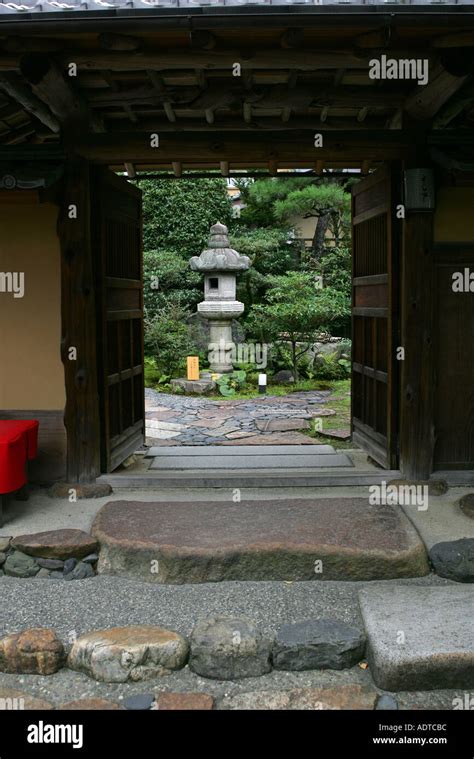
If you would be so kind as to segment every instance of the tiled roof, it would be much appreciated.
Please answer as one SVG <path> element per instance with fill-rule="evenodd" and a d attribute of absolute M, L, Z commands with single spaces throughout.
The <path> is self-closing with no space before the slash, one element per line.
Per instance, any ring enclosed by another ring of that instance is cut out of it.
<path fill-rule="evenodd" d="M 123 11 L 183 8 L 195 9 L 200 8 L 238 7 L 279 6 L 363 6 L 372 5 L 397 7 L 404 6 L 430 6 L 434 7 L 460 5 L 472 5 L 474 0 L 115 0 L 19 0 L 12 2 L 5 0 L 0 0 L 0 18 L 5 15 L 37 14 L 39 13 L 95 11 Z"/>

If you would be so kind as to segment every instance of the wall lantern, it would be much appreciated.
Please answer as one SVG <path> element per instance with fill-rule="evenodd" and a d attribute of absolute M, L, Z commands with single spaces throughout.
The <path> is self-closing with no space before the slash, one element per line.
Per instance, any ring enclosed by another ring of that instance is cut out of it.
<path fill-rule="evenodd" d="M 435 197 L 434 174 L 432 169 L 415 168 L 404 171 L 404 203 L 406 211 L 429 212 L 435 211 Z"/>

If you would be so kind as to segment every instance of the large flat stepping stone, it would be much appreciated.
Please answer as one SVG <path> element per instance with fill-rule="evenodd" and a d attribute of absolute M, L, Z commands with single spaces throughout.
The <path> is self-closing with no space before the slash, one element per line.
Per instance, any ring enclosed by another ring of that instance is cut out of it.
<path fill-rule="evenodd" d="M 222 502 L 175 502 L 169 503 L 126 501 L 112 501 L 103 506 L 95 519 L 92 531 L 101 546 L 98 573 L 127 575 L 158 583 L 193 583 L 232 580 L 364 580 L 426 575 L 429 569 L 425 548 L 411 523 L 398 507 L 369 505 L 368 499 L 350 498 L 263 500 L 234 503 L 230 498 Z"/>
<path fill-rule="evenodd" d="M 368 660 L 373 679 L 379 687 L 389 691 L 412 690 L 429 690 L 437 688 L 474 688 L 474 595 L 471 587 L 450 585 L 446 587 L 399 586 L 387 588 L 374 588 L 361 591 L 359 595 L 361 610 L 368 637 Z"/>

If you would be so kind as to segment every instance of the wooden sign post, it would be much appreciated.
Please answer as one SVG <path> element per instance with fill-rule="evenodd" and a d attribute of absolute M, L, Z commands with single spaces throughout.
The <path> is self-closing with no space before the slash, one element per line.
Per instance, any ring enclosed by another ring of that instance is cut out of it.
<path fill-rule="evenodd" d="M 199 363 L 199 357 L 195 356 L 187 356 L 187 380 L 200 380 Z"/>

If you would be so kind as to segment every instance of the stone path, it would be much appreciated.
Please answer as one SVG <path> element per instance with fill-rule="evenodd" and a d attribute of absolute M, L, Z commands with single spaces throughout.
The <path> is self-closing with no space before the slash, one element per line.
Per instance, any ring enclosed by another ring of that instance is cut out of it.
<path fill-rule="evenodd" d="M 313 439 L 299 431 L 309 429 L 311 419 L 332 416 L 337 412 L 327 406 L 332 391 L 295 392 L 282 397 L 269 395 L 247 400 L 217 400 L 207 398 L 166 394 L 147 388 L 145 392 L 146 410 L 146 427 L 147 443 L 155 446 L 204 445 L 288 445 L 313 443 Z"/>

